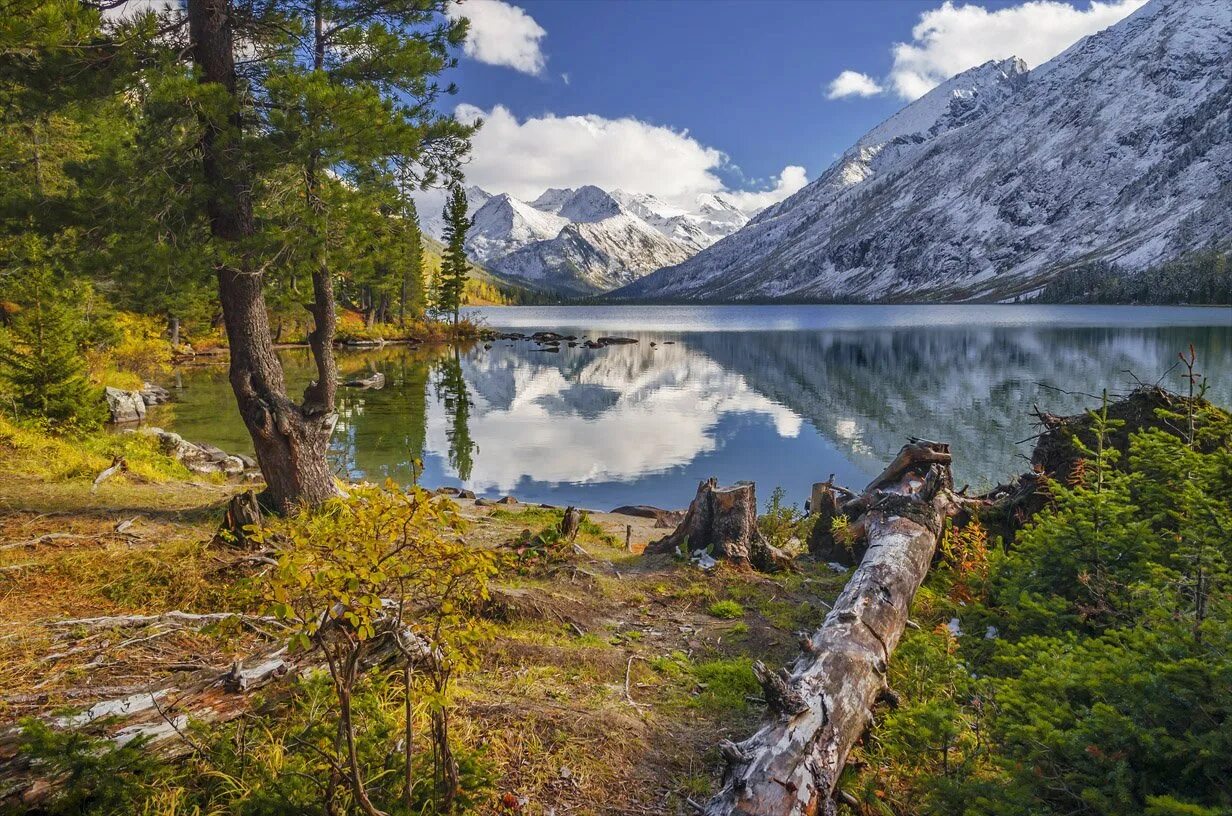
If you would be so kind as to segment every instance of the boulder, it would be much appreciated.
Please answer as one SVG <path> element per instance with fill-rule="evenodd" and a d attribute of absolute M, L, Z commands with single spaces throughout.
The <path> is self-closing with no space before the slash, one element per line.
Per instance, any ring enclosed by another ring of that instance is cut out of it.
<path fill-rule="evenodd" d="M 507 495 L 496 501 L 497 504 L 504 505 L 516 505 L 520 502 L 514 497 L 509 495 Z"/>
<path fill-rule="evenodd" d="M 638 339 L 623 337 L 613 337 L 603 336 L 598 338 L 597 342 L 603 345 L 616 345 L 633 344 L 638 342 Z"/>
<path fill-rule="evenodd" d="M 242 474 L 245 470 L 245 463 L 240 457 L 232 455 L 227 455 L 219 464 L 221 471 L 228 476 L 237 476 Z"/>
<path fill-rule="evenodd" d="M 146 404 L 139 391 L 127 391 L 112 387 L 105 387 L 104 396 L 110 412 L 111 422 L 116 423 L 131 423 L 143 421 L 146 415 Z"/>
<path fill-rule="evenodd" d="M 171 401 L 172 395 L 166 388 L 147 382 L 143 386 L 139 393 L 143 401 L 147 407 Z"/>

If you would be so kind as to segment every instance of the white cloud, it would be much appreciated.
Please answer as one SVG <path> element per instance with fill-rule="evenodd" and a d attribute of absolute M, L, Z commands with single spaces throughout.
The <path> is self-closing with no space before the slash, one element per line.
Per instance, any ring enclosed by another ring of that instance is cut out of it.
<path fill-rule="evenodd" d="M 506 108 L 499 105 L 486 112 L 472 105 L 461 104 L 454 115 L 463 122 L 483 118 L 485 123 L 472 139 L 471 159 L 466 168 L 467 182 L 494 193 L 507 193 L 523 200 L 532 200 L 549 187 L 575 187 L 587 184 L 654 195 L 684 207 L 691 207 L 700 193 L 721 193 L 765 206 L 790 194 L 807 182 L 803 167 L 785 167 L 774 189 L 763 192 L 729 192 L 717 172 L 729 162 L 721 151 L 702 144 L 685 132 L 628 117 L 611 119 L 595 115 L 558 116 L 551 114 L 519 120 Z"/>
<path fill-rule="evenodd" d="M 449 4 L 446 14 L 454 19 L 464 17 L 471 21 L 463 53 L 479 62 L 508 67 L 532 75 L 541 75 L 547 61 L 539 44 L 547 32 L 528 14 L 522 9 L 499 0 L 464 0 Z"/>
<path fill-rule="evenodd" d="M 1144 4 L 1147 0 L 1113 0 L 1109 2 L 1094 1 L 1084 8 L 1055 0 L 1036 0 L 994 11 L 973 4 L 956 5 L 948 0 L 942 6 L 923 13 L 912 32 L 912 43 L 897 43 L 893 49 L 894 63 L 888 80 L 903 99 L 915 99 L 953 75 L 990 60 L 1019 56 L 1032 68 L 1052 58 L 1081 38 L 1114 24 Z"/>
<path fill-rule="evenodd" d="M 786 198 L 804 187 L 808 182 L 805 167 L 797 165 L 787 165 L 781 172 L 774 187 L 765 191 L 730 191 L 724 194 L 725 198 L 729 199 L 745 212 L 751 214 L 759 211 Z"/>
<path fill-rule="evenodd" d="M 851 70 L 844 70 L 829 84 L 827 92 L 827 99 L 836 99 L 851 96 L 867 97 L 876 95 L 881 93 L 883 89 L 874 79 L 866 74 Z"/>
<path fill-rule="evenodd" d="M 172 11 L 185 12 L 185 3 L 180 0 L 126 0 L 117 6 L 104 8 L 101 15 L 104 23 L 117 24 L 132 21 L 148 13 L 162 14 Z"/>

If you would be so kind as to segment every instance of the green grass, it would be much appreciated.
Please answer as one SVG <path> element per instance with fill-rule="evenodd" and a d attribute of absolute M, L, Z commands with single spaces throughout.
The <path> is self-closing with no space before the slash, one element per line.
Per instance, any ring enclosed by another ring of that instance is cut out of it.
<path fill-rule="evenodd" d="M 716 601 L 710 604 L 707 610 L 708 614 L 714 617 L 727 620 L 733 620 L 743 617 L 745 613 L 745 609 L 739 602 L 728 599 Z"/>
<path fill-rule="evenodd" d="M 707 712 L 715 713 L 748 710 L 748 697 L 760 694 L 760 689 L 752 670 L 752 660 L 747 656 L 709 660 L 696 665 L 694 671 L 702 692 L 695 698 L 695 705 Z"/>

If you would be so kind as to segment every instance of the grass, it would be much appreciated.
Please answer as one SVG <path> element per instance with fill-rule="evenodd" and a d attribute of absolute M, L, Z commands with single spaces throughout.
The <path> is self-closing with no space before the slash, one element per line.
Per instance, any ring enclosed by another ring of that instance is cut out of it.
<path fill-rule="evenodd" d="M 0 416 L 0 454 L 5 456 L 4 472 L 51 482 L 93 479 L 117 457 L 123 457 L 127 461 L 130 477 L 153 482 L 193 478 L 188 469 L 160 452 L 156 438 L 144 434 L 100 431 L 74 437 L 61 437 L 48 434 L 40 429 L 15 423 Z"/>
<path fill-rule="evenodd" d="M 453 736 L 468 755 L 480 755 L 495 777 L 492 791 L 526 797 L 533 804 L 527 812 L 631 812 L 682 816 L 691 812 L 685 799 L 702 800 L 712 790 L 721 767 L 712 748 L 721 737 L 738 739 L 753 730 L 764 711 L 746 699 L 759 693 L 751 668 L 754 658 L 781 665 L 796 653 L 794 630 L 821 620 L 817 597 L 830 598 L 843 579 L 823 569 L 770 577 L 721 568 L 708 573 L 679 561 L 641 558 L 623 551 L 624 525 L 616 519 L 585 518 L 577 539 L 587 554 L 566 553 L 541 572 L 506 571 L 495 578 L 496 588 L 520 601 L 489 621 L 495 639 L 482 650 L 481 666 L 457 676 Z M 162 633 L 157 629 L 73 633 L 71 642 L 39 622 L 56 618 L 168 611 L 260 611 L 245 579 L 259 569 L 238 552 L 209 543 L 225 501 L 238 485 L 193 483 L 146 438 L 127 434 L 58 441 L 7 423 L 0 427 L 0 543 L 17 543 L 60 532 L 75 537 L 0 551 L 0 722 L 82 701 L 89 689 L 149 682 L 180 662 L 220 666 L 255 650 L 256 636 L 246 631 Z M 525 530 L 558 531 L 562 510 L 525 506 L 467 507 L 474 539 L 482 546 L 501 547 Z M 119 452 L 127 457 L 133 470 L 90 491 L 92 477 Z M 117 524 L 135 518 L 128 535 L 116 533 Z M 284 716 L 276 706 L 253 722 Z"/>
<path fill-rule="evenodd" d="M 743 617 L 745 613 L 745 609 L 739 602 L 728 599 L 716 601 L 709 606 L 707 610 L 708 614 L 719 619 L 732 620 Z"/>

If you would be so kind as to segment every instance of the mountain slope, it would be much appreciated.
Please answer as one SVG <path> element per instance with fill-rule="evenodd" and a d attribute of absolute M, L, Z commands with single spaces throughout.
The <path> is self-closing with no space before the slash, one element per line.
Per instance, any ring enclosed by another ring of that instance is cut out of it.
<path fill-rule="evenodd" d="M 1060 269 L 1099 258 L 1137 269 L 1232 236 L 1232 4 L 1225 0 L 1155 0 L 1115 26 L 1083 40 L 1031 73 L 1017 60 L 988 63 L 956 76 L 868 133 L 812 184 L 755 217 L 747 226 L 680 265 L 660 270 L 619 291 L 618 296 L 727 299 L 758 297 L 880 299 L 999 299 L 1035 290 Z"/>
<path fill-rule="evenodd" d="M 530 243 L 494 261 L 491 267 L 503 276 L 519 279 L 535 287 L 573 294 L 590 294 L 609 291 L 635 280 L 647 271 L 685 260 L 691 253 L 638 218 L 622 212 L 605 218 L 569 223 L 554 239 Z"/>

